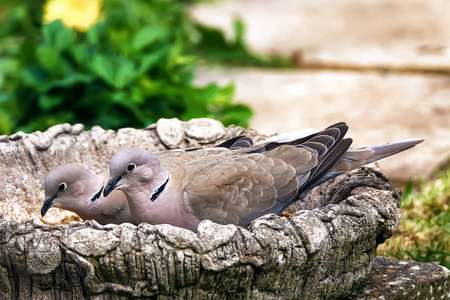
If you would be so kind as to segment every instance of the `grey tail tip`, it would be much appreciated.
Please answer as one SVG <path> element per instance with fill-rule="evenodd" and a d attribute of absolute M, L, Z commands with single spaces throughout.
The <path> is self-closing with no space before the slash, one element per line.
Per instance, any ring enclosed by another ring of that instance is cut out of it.
<path fill-rule="evenodd" d="M 388 143 L 369 147 L 368 148 L 374 149 L 376 153 L 387 155 L 382 157 L 385 157 L 390 156 L 409 149 L 423 142 L 425 140 L 421 138 L 410 138 L 412 139 L 407 139 Z M 378 158 L 381 159 L 381 157 Z"/>
<path fill-rule="evenodd" d="M 410 138 L 412 139 L 408 139 L 401 141 L 405 143 L 405 144 L 409 144 L 409 148 L 413 147 L 425 141 L 425 139 L 421 138 Z"/>
<path fill-rule="evenodd" d="M 372 146 L 368 148 L 376 149 L 391 148 L 396 148 L 401 151 L 411 148 L 425 141 L 425 139 L 421 138 L 411 138 L 409 139 L 401 140 L 384 144 Z"/>
<path fill-rule="evenodd" d="M 419 144 L 423 142 L 424 141 L 426 140 L 423 138 L 410 138 L 412 139 L 408 139 L 404 141 L 408 141 L 415 142 L 417 144 Z"/>

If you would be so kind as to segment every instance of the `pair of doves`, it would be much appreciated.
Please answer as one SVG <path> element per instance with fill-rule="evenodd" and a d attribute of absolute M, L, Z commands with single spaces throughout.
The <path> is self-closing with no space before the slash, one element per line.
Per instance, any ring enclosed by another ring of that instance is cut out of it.
<path fill-rule="evenodd" d="M 267 142 L 255 145 L 249 137 L 236 137 L 212 148 L 187 150 L 171 150 L 154 153 L 138 148 L 125 149 L 115 153 L 110 162 L 110 176 L 104 173 L 97 175 L 82 167 L 74 164 L 62 165 L 52 170 L 45 179 L 45 200 L 41 211 L 42 217 L 51 206 L 73 211 L 83 219 L 93 219 L 102 224 L 113 223 L 133 223 L 168 224 L 196 231 L 199 223 L 203 220 L 209 220 L 221 224 L 247 225 L 255 219 L 265 214 L 272 213 L 279 214 L 296 201 L 306 196 L 309 191 L 316 186 L 343 173 L 403 151 L 421 143 L 424 139 L 412 139 L 357 149 L 349 149 L 353 140 L 344 137 L 348 129 L 346 123 L 340 122 L 329 127 L 322 131 L 300 138 L 284 142 Z"/>

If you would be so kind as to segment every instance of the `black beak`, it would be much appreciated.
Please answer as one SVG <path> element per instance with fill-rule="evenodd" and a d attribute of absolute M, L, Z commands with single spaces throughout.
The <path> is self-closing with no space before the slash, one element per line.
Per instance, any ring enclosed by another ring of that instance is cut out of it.
<path fill-rule="evenodd" d="M 52 207 L 53 203 L 53 201 L 56 197 L 56 195 L 50 198 L 48 198 L 44 201 L 41 211 L 42 218 L 45 215 L 49 208 L 50 209 Z"/>
<path fill-rule="evenodd" d="M 104 189 L 103 193 L 104 197 L 107 197 L 116 187 L 118 183 L 121 179 L 121 176 L 117 177 L 110 179 L 108 183 Z"/>

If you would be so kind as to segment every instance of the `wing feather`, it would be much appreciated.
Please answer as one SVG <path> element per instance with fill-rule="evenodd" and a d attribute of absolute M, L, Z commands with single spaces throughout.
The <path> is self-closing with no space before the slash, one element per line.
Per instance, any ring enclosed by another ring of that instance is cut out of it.
<path fill-rule="evenodd" d="M 259 153 L 240 151 L 223 152 L 218 154 L 205 157 L 193 163 L 186 164 L 180 167 L 187 170 L 188 181 L 185 186 L 186 199 L 197 218 L 210 220 L 221 223 L 241 224 L 249 216 L 260 216 L 270 211 L 276 203 L 277 198 L 281 196 L 285 203 L 296 197 L 298 186 L 298 180 L 299 172 L 307 172 L 317 165 L 317 159 L 308 149 L 287 145 L 283 145 L 270 151 Z"/>

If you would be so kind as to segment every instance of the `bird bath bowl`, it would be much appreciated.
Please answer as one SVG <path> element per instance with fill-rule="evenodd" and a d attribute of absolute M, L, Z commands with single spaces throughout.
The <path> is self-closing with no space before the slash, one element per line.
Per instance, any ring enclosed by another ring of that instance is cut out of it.
<path fill-rule="evenodd" d="M 42 223 L 37 216 L 43 201 L 43 180 L 47 172 L 57 165 L 73 162 L 82 164 L 96 173 L 105 168 L 113 154 L 122 148 L 139 147 L 154 151 L 179 147 L 210 146 L 220 141 L 242 134 L 261 140 L 262 136 L 253 131 L 233 126 L 226 128 L 219 122 L 207 119 L 196 119 L 186 122 L 173 119 L 163 120 L 144 129 L 124 128 L 116 132 L 95 127 L 88 131 L 83 131 L 83 126 L 65 124 L 54 126 L 43 133 L 37 132 L 31 134 L 17 133 L 11 136 L 0 136 L 1 194 L 0 203 L 3 216 L 0 221 L 0 299 L 7 299 L 127 299 L 131 297 L 148 297 L 156 299 L 332 299 L 344 297 L 363 282 L 371 270 L 377 246 L 393 234 L 400 221 L 400 197 L 387 178 L 376 169 L 364 168 L 340 176 L 314 189 L 308 197 L 297 203 L 297 212 L 290 218 L 268 215 L 261 217 L 247 228 L 230 225 L 219 225 L 209 221 L 202 222 L 196 233 L 169 225 L 129 224 L 101 226 L 94 221 L 49 225 Z"/>

